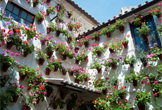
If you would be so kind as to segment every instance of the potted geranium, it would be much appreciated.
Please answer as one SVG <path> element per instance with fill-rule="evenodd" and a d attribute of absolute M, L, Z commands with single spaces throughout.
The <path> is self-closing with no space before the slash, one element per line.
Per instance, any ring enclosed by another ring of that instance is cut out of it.
<path fill-rule="evenodd" d="M 51 58 L 52 55 L 54 51 L 54 47 L 55 48 L 50 42 L 46 48 L 47 54 L 49 59 L 50 58 Z"/>
<path fill-rule="evenodd" d="M 74 39 L 73 38 L 70 34 L 69 36 L 65 36 L 67 40 L 68 43 L 72 43 L 70 42 Z"/>
<path fill-rule="evenodd" d="M 162 63 L 161 65 L 157 65 L 157 70 L 156 70 L 159 75 L 161 75 L 162 73 Z"/>
<path fill-rule="evenodd" d="M 107 67 L 112 67 L 112 69 L 116 69 L 117 67 L 117 63 L 118 65 L 119 59 L 116 57 L 112 57 L 108 58 L 108 59 L 104 61 L 104 67 L 105 65 L 107 69 Z"/>
<path fill-rule="evenodd" d="M 53 109 L 57 109 L 57 106 L 61 104 L 61 100 L 60 97 L 55 97 L 53 103 Z"/>
<path fill-rule="evenodd" d="M 75 82 L 79 84 L 80 80 L 82 82 L 84 79 L 84 71 L 82 72 L 78 72 L 80 71 L 74 73 L 75 81 Z"/>
<path fill-rule="evenodd" d="M 140 36 L 142 37 L 143 41 L 147 41 L 148 40 L 147 36 L 150 32 L 150 30 L 149 26 L 147 26 L 145 22 L 143 23 L 142 24 L 141 28 L 136 28 L 137 30 L 136 31 L 139 35 Z"/>
<path fill-rule="evenodd" d="M 162 49 L 158 47 L 155 45 L 154 46 L 154 47 L 150 49 L 151 54 L 155 54 L 154 57 L 158 56 L 161 61 L 162 61 Z"/>
<path fill-rule="evenodd" d="M 24 88 L 25 87 L 21 85 L 18 87 L 19 86 L 15 83 L 11 84 L 8 85 L 10 86 L 6 89 L 6 93 L 11 94 L 12 98 L 11 100 L 12 102 L 16 102 L 19 96 L 20 94 L 20 97 L 23 93 L 23 91 L 22 91 Z"/>
<path fill-rule="evenodd" d="M 85 71 L 81 74 L 83 74 L 84 81 L 88 81 L 88 80 L 90 76 L 88 72 L 88 71 L 89 70 Z"/>
<path fill-rule="evenodd" d="M 102 68 L 102 66 L 99 62 L 95 61 L 92 65 L 91 63 L 90 69 L 97 69 L 98 73 L 100 73 Z"/>
<path fill-rule="evenodd" d="M 67 110 L 71 110 L 75 108 L 76 106 L 76 101 L 73 99 L 68 99 L 67 102 Z"/>
<path fill-rule="evenodd" d="M 109 38 L 111 37 L 111 33 L 113 33 L 114 32 L 116 27 L 114 26 L 116 25 L 111 25 L 107 28 L 105 28 L 101 30 L 100 35 L 107 35 L 108 39 Z"/>
<path fill-rule="evenodd" d="M 47 85 L 48 86 L 45 86 L 46 91 L 47 89 L 47 97 L 49 97 L 53 91 L 53 88 L 52 87 Z"/>
<path fill-rule="evenodd" d="M 45 54 L 44 54 L 42 50 L 37 49 L 36 51 L 37 57 L 36 59 L 38 59 L 38 63 L 39 65 L 43 65 L 43 64 L 46 58 L 47 60 L 48 56 Z"/>
<path fill-rule="evenodd" d="M 61 17 L 57 17 L 55 20 L 55 22 L 60 23 L 64 23 L 64 19 Z"/>
<path fill-rule="evenodd" d="M 36 7 L 38 5 L 39 1 L 40 0 L 32 0 L 33 6 L 34 7 Z"/>
<path fill-rule="evenodd" d="M 4 87 L 6 83 L 10 78 L 10 76 L 8 75 L 2 75 L 4 76 L 0 76 L 0 86 L 3 87 Z"/>
<path fill-rule="evenodd" d="M 60 98 L 63 99 L 67 96 L 66 95 L 70 92 L 70 88 L 62 87 L 60 90 Z"/>
<path fill-rule="evenodd" d="M 56 32 L 56 37 L 59 37 L 60 33 L 63 31 L 63 27 L 58 26 L 54 26 L 54 28 L 53 26 L 51 30 Z"/>
<path fill-rule="evenodd" d="M 133 22 L 130 23 L 134 23 L 132 24 L 137 26 L 142 24 L 142 20 L 143 16 L 142 17 L 139 13 L 138 15 L 134 15 L 135 18 Z"/>
<path fill-rule="evenodd" d="M 35 28 L 34 26 L 30 28 L 26 27 L 22 30 L 24 30 L 23 33 L 24 34 L 28 35 L 27 36 L 27 40 L 31 39 L 35 37 L 36 37 L 37 34 L 36 27 Z"/>
<path fill-rule="evenodd" d="M 50 13 L 51 14 L 54 15 L 55 13 L 55 9 L 57 8 L 53 6 L 49 6 L 47 10 L 46 8 L 46 14 L 48 17 Z"/>
<path fill-rule="evenodd" d="M 96 48 L 92 50 L 92 55 L 96 55 L 96 53 L 99 58 L 104 51 L 105 51 L 104 47 L 97 46 Z"/>
<path fill-rule="evenodd" d="M 30 71 L 29 72 L 30 68 L 26 65 L 22 66 L 19 66 L 19 76 L 20 74 L 19 78 L 20 80 L 24 80 L 27 75 L 28 75 Z"/>
<path fill-rule="evenodd" d="M 70 20 L 68 24 L 67 24 L 69 31 L 72 31 L 73 27 L 74 29 L 74 24 L 70 23 L 72 22 Z"/>
<path fill-rule="evenodd" d="M 14 65 L 15 63 L 15 59 L 10 57 L 11 56 L 2 56 L 1 61 L 3 65 L 2 70 L 2 71 L 6 72 L 10 66 Z"/>
<path fill-rule="evenodd" d="M 100 32 L 94 32 L 94 36 L 93 34 L 92 39 L 95 39 L 96 42 L 99 42 L 99 36 Z"/>
<path fill-rule="evenodd" d="M 141 50 L 137 50 L 138 56 L 137 57 L 140 61 L 141 59 L 142 64 L 143 62 L 144 67 L 146 67 L 148 60 L 146 56 L 147 54 L 144 50 L 140 49 Z"/>
<path fill-rule="evenodd" d="M 67 11 L 68 17 L 69 19 L 73 13 L 73 10 L 69 10 L 71 11 Z"/>
<path fill-rule="evenodd" d="M 118 19 L 120 20 L 116 20 L 115 25 L 116 25 L 116 29 L 119 29 L 122 34 L 124 31 L 124 24 L 126 21 L 127 20 L 122 20 Z"/>
<path fill-rule="evenodd" d="M 45 16 L 41 13 L 37 12 L 39 13 L 36 13 L 36 22 L 39 24 L 43 23 L 42 22 L 45 18 Z"/>
<path fill-rule="evenodd" d="M 47 34 L 50 34 L 51 30 L 54 25 L 53 21 L 52 23 L 51 21 L 48 25 L 47 30 L 46 28 Z"/>
<path fill-rule="evenodd" d="M 62 60 L 66 60 L 68 55 L 69 55 L 69 50 L 67 49 L 68 48 L 63 45 L 60 45 L 59 42 L 56 46 L 57 52 L 58 55 L 62 56 Z"/>
<path fill-rule="evenodd" d="M 129 60 L 130 67 L 134 67 L 133 66 L 137 61 L 136 62 L 136 58 L 133 54 Z"/>
<path fill-rule="evenodd" d="M 98 99 L 94 100 L 94 107 L 100 110 L 106 110 L 104 109 L 108 108 L 107 100 L 106 99 L 96 98 Z"/>
<path fill-rule="evenodd" d="M 161 7 L 159 5 L 158 7 L 154 9 L 151 11 L 150 11 L 152 16 L 156 15 L 159 19 L 160 18 L 162 13 Z"/>
<path fill-rule="evenodd" d="M 116 98 L 120 97 L 120 99 L 125 99 L 125 94 L 126 96 L 127 91 L 121 88 L 120 90 L 115 90 L 113 93 L 114 96 L 115 94 Z"/>
<path fill-rule="evenodd" d="M 81 97 L 81 99 L 80 97 L 77 103 L 78 105 L 80 110 L 86 110 L 87 109 L 86 105 L 86 101 L 85 103 L 84 98 Z"/>
<path fill-rule="evenodd" d="M 27 41 L 25 41 L 22 43 L 23 55 L 25 57 L 27 57 L 27 55 L 32 53 L 34 50 L 34 45 L 29 44 Z"/>
<path fill-rule="evenodd" d="M 61 60 L 59 59 L 60 60 L 55 59 L 54 61 L 53 59 L 52 65 L 54 65 L 54 71 L 55 71 L 59 70 L 57 69 L 60 68 L 61 64 Z"/>
<path fill-rule="evenodd" d="M 106 46 L 109 47 L 110 54 L 111 53 L 119 52 L 123 49 L 122 42 L 118 41 L 120 42 L 115 42 L 114 40 L 113 42 L 109 43 L 111 42 L 106 42 L 108 43 L 104 45 L 108 45 Z"/>
<path fill-rule="evenodd" d="M 122 40 L 122 43 L 127 50 L 129 41 L 129 39 L 128 41 L 126 37 Z"/>
<path fill-rule="evenodd" d="M 151 95 L 149 93 L 140 91 L 141 92 L 137 92 L 135 103 L 136 104 L 138 105 L 139 110 L 145 110 L 145 105 L 147 104 L 148 106 L 151 102 Z"/>
<path fill-rule="evenodd" d="M 162 90 L 161 85 L 160 83 L 155 83 L 158 81 L 153 81 L 155 82 L 151 85 L 152 87 L 153 92 L 155 97 L 159 97 L 159 94 L 161 90 Z"/>
<path fill-rule="evenodd" d="M 46 75 L 49 75 L 51 71 L 52 69 L 53 71 L 54 67 L 53 62 L 49 62 L 46 68 Z"/>
<path fill-rule="evenodd" d="M 41 42 L 42 45 L 45 45 L 46 42 L 48 42 L 48 38 L 45 36 L 44 36 L 41 34 L 38 38 Z"/>
<path fill-rule="evenodd" d="M 68 67 L 66 68 L 67 67 L 60 66 L 60 68 L 59 68 L 63 75 L 66 75 L 67 70 L 68 72 Z"/>
<path fill-rule="evenodd" d="M 123 60 L 121 64 L 124 65 L 125 64 L 129 64 L 131 68 L 132 67 L 134 67 L 132 66 L 136 63 L 136 59 L 134 55 L 130 56 L 132 57 L 130 59 L 127 55 L 123 55 L 122 61 Z"/>
<path fill-rule="evenodd" d="M 81 39 L 81 43 L 83 43 L 86 48 L 88 47 L 89 43 L 89 37 L 84 37 L 86 38 Z"/>
<path fill-rule="evenodd" d="M 94 100 L 90 100 L 89 102 L 88 100 L 88 107 L 92 108 L 90 109 L 92 110 L 96 110 L 94 106 Z"/>
<path fill-rule="evenodd" d="M 9 36 L 6 41 L 7 41 L 7 49 L 11 49 L 13 45 L 17 42 L 16 39 L 17 41 L 17 37 L 9 35 Z M 10 32 L 14 33 L 13 32 L 12 29 Z"/>

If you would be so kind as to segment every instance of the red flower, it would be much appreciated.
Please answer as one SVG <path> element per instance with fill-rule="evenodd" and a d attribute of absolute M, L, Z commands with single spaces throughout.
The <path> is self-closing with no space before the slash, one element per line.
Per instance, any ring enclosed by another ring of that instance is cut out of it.
<path fill-rule="evenodd" d="M 111 91 L 108 92 L 111 93 Z"/>
<path fill-rule="evenodd" d="M 108 99 L 110 97 L 108 96 L 105 98 Z"/>
<path fill-rule="evenodd" d="M 32 19 L 34 19 L 34 16 L 32 16 Z"/>
<path fill-rule="evenodd" d="M 5 29 L 1 29 L 3 33 L 4 31 L 5 33 Z"/>
<path fill-rule="evenodd" d="M 59 11 L 59 9 L 56 9 L 56 11 Z"/>
<path fill-rule="evenodd" d="M 34 25 L 30 24 L 31 27 Z"/>
<path fill-rule="evenodd" d="M 32 87 L 28 87 L 27 90 L 30 90 L 31 88 Z"/>
<path fill-rule="evenodd" d="M 96 103 L 98 103 L 98 100 L 96 100 Z"/>
<path fill-rule="evenodd" d="M 21 66 L 20 64 L 19 68 L 23 67 Z"/>
<path fill-rule="evenodd" d="M 42 17 L 42 20 L 44 20 L 44 17 Z"/>
<path fill-rule="evenodd" d="M 125 106 L 122 107 L 125 108 Z"/>
<path fill-rule="evenodd" d="M 44 87 L 42 86 L 39 87 L 41 88 L 39 89 L 44 90 Z"/>
<path fill-rule="evenodd" d="M 91 102 L 94 103 L 94 100 Z"/>
<path fill-rule="evenodd" d="M 25 40 L 24 43 L 27 44 L 29 43 Z"/>
<path fill-rule="evenodd" d="M 4 77 L 7 77 L 7 75 L 4 75 Z"/>
<path fill-rule="evenodd" d="M 19 33 L 21 31 L 18 29 L 16 29 L 16 32 Z"/>
<path fill-rule="evenodd" d="M 36 70 L 39 71 L 39 69 Z"/>
<path fill-rule="evenodd" d="M 58 5 L 55 6 L 58 8 Z"/>
<path fill-rule="evenodd" d="M 47 3 L 47 6 L 49 6 L 49 3 Z"/>

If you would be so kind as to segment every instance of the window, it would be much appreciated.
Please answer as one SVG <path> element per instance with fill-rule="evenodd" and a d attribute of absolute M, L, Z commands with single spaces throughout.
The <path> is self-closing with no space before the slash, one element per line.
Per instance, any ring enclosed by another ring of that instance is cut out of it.
<path fill-rule="evenodd" d="M 149 27 L 151 30 L 150 29 L 150 33 L 151 34 L 147 35 L 148 41 L 144 42 L 141 37 L 137 34 L 136 29 L 137 28 L 142 26 L 138 25 L 140 26 L 135 26 L 131 24 L 130 24 L 132 36 L 134 40 L 135 44 L 136 47 L 137 45 L 137 49 L 140 49 L 141 48 L 147 51 L 149 50 L 149 43 L 152 47 L 154 44 L 155 43 L 159 44 L 157 45 L 160 49 L 161 45 L 160 40 L 158 37 L 158 35 L 156 31 L 156 28 L 153 17 L 150 15 L 149 15 L 145 17 L 144 16 L 143 21 L 147 22 L 147 25 L 149 25 Z"/>
<path fill-rule="evenodd" d="M 16 21 L 22 24 L 25 23 L 28 27 L 31 23 L 32 25 L 34 21 L 34 17 L 32 20 L 32 16 L 34 16 L 34 15 L 28 12 L 22 8 L 11 2 L 10 4 L 9 1 L 5 9 L 6 15 L 8 17 L 12 16 L 14 19 Z"/>

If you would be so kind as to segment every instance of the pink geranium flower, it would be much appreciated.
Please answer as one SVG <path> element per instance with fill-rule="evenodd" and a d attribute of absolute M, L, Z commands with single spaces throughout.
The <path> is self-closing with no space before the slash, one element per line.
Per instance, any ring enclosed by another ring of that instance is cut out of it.
<path fill-rule="evenodd" d="M 154 81 L 155 84 L 159 83 L 157 82 L 159 81 Z"/>

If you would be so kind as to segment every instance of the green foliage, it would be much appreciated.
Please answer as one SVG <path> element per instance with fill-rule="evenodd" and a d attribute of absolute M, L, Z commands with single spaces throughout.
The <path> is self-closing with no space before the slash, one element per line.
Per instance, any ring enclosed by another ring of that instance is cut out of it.
<path fill-rule="evenodd" d="M 73 99 L 68 99 L 67 101 L 67 105 L 71 106 L 73 109 L 77 106 L 76 103 L 77 102 Z"/>
<path fill-rule="evenodd" d="M 97 52 L 103 52 L 101 53 L 105 52 L 105 51 L 104 47 L 97 46 L 96 48 L 92 50 L 92 55 L 96 55 Z"/>
<path fill-rule="evenodd" d="M 5 83 L 9 80 L 11 76 L 9 75 L 2 75 L 4 76 L 0 76 L 0 86 Z"/>
<path fill-rule="evenodd" d="M 43 59 L 47 59 L 49 57 L 45 54 L 44 54 L 42 50 L 37 49 L 36 51 L 37 57 L 36 59 L 41 59 L 39 58 Z"/>
<path fill-rule="evenodd" d="M 162 74 L 162 63 L 161 65 L 157 65 L 157 72 L 158 74 Z"/>
<path fill-rule="evenodd" d="M 137 77 L 133 71 L 129 73 L 132 73 L 130 75 L 126 75 L 125 78 L 127 84 L 127 81 L 131 83 L 133 83 L 133 80 L 137 80 L 138 81 L 139 80 L 138 75 Z"/>
<path fill-rule="evenodd" d="M 38 12 L 37 14 L 36 12 L 36 21 L 37 23 L 39 19 L 40 19 L 44 20 L 45 18 L 43 14 Z"/>
<path fill-rule="evenodd" d="M 145 22 L 143 24 L 142 22 L 141 28 L 135 28 L 137 29 L 136 32 L 140 35 L 138 36 L 144 35 L 148 35 L 150 33 L 150 29 L 149 26 L 147 26 Z"/>
<path fill-rule="evenodd" d="M 127 20 L 122 20 L 118 19 L 120 20 L 116 20 L 115 25 L 116 25 L 116 29 L 119 29 L 120 26 L 124 26 L 124 24 L 126 21 Z"/>
<path fill-rule="evenodd" d="M 97 37 L 99 37 L 100 32 L 94 32 L 94 35 L 92 36 L 92 40 L 96 38 Z"/>
<path fill-rule="evenodd" d="M 115 52 L 113 53 L 118 52 L 120 52 L 121 51 L 123 47 L 122 48 L 122 44 L 123 46 L 122 41 L 117 42 L 115 41 L 111 42 L 107 42 L 107 44 L 105 44 Z"/>
<path fill-rule="evenodd" d="M 46 68 L 49 68 L 50 70 L 54 69 L 55 65 L 54 67 L 53 62 L 49 62 Z"/>
<path fill-rule="evenodd" d="M 64 21 L 64 19 L 62 17 L 58 18 L 58 16 L 55 20 L 55 22 L 59 23 L 63 23 Z"/>
<path fill-rule="evenodd" d="M 55 9 L 57 8 L 53 6 L 49 6 L 47 10 L 48 10 L 48 13 L 54 15 L 55 13 Z"/>
<path fill-rule="evenodd" d="M 26 65 L 22 66 L 23 67 L 19 66 L 20 67 L 19 72 L 21 75 L 27 75 L 29 72 L 30 68 Z"/>
<path fill-rule="evenodd" d="M 46 48 L 46 51 L 49 52 L 54 52 L 55 46 L 53 46 L 50 42 Z"/>
<path fill-rule="evenodd" d="M 101 69 L 102 67 L 102 66 L 98 61 L 94 61 L 94 63 L 90 65 L 90 69 L 97 69 L 95 68 Z"/>
<path fill-rule="evenodd" d="M 112 57 L 108 58 L 108 59 L 104 61 L 104 65 L 106 68 L 111 67 L 112 64 L 116 64 L 117 65 L 119 61 L 120 60 L 116 57 Z"/>
<path fill-rule="evenodd" d="M 133 54 L 130 59 L 127 55 L 123 55 L 123 59 L 124 59 L 122 63 L 121 62 L 122 65 L 127 64 L 135 64 L 136 62 L 136 58 Z"/>
<path fill-rule="evenodd" d="M 28 43 L 29 44 L 27 44 L 23 42 L 22 45 L 22 49 L 25 50 L 23 51 L 28 53 L 31 54 L 34 50 L 34 45 L 32 43 L 32 45 Z"/>
<path fill-rule="evenodd" d="M 12 98 L 11 94 L 9 94 L 5 92 L 2 90 L 0 92 L 0 103 L 1 107 L 0 105 L 0 110 L 8 110 L 7 106 L 9 105 L 9 101 L 13 99 Z"/>
<path fill-rule="evenodd" d="M 123 38 L 122 43 L 129 43 L 129 39 L 128 41 L 126 37 L 124 37 L 124 40 Z"/>
<path fill-rule="evenodd" d="M 94 102 L 94 107 L 100 110 L 108 108 L 108 105 L 106 100 L 105 99 L 97 98 Z"/>
<path fill-rule="evenodd" d="M 9 56 L 3 56 L 1 57 L 1 61 L 4 65 L 5 64 L 12 66 L 15 64 L 15 59 Z"/>
<path fill-rule="evenodd" d="M 162 13 L 161 7 L 159 5 L 158 7 L 152 10 L 151 13 L 152 16 L 157 15 Z"/>
<path fill-rule="evenodd" d="M 93 82 L 93 84 L 96 89 L 97 87 L 97 91 L 98 89 L 99 91 L 107 89 L 109 85 L 109 80 L 105 79 L 98 78 L 100 79 L 97 80 L 96 78 Z"/>
<path fill-rule="evenodd" d="M 35 37 L 36 37 L 37 32 L 35 27 L 27 28 L 26 26 L 23 30 L 23 34 L 26 34 L 27 35 L 27 39 L 31 39 Z"/>
<path fill-rule="evenodd" d="M 135 104 L 141 105 L 145 105 L 145 104 L 149 105 L 151 102 L 151 95 L 149 93 L 145 92 L 140 91 L 142 92 L 137 92 L 136 99 L 138 100 L 135 100 Z"/>
<path fill-rule="evenodd" d="M 148 62 L 147 57 L 146 58 L 147 53 L 142 49 L 138 50 L 137 51 L 137 55 L 138 53 L 137 59 L 138 59 L 145 63 Z"/>
<path fill-rule="evenodd" d="M 87 55 L 82 52 L 78 53 L 77 53 L 75 57 L 76 60 L 79 60 L 81 65 L 83 64 L 84 61 L 85 63 L 85 59 Z"/>
<path fill-rule="evenodd" d="M 113 94 L 116 99 L 119 98 L 119 97 L 124 95 L 125 94 L 126 96 L 127 91 L 123 89 L 118 89 L 120 90 L 115 90 L 113 93 Z"/>

